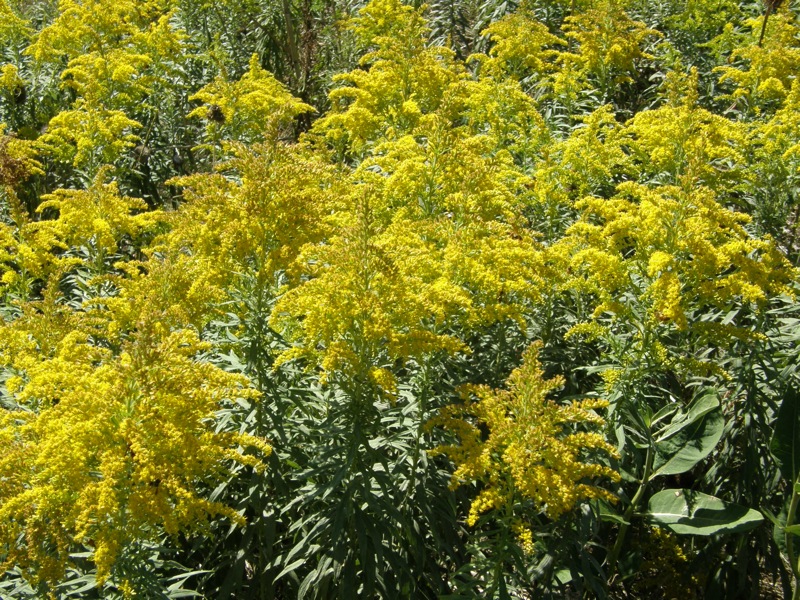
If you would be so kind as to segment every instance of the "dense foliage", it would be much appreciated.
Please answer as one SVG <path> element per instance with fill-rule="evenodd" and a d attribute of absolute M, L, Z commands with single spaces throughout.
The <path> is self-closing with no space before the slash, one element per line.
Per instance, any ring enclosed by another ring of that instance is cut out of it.
<path fill-rule="evenodd" d="M 747 598 L 800 596 L 800 391 L 798 272 L 800 257 L 800 22 L 792 3 L 724 0 L 464 0 L 424 4 L 387 0 L 0 0 L 0 598 Z"/>

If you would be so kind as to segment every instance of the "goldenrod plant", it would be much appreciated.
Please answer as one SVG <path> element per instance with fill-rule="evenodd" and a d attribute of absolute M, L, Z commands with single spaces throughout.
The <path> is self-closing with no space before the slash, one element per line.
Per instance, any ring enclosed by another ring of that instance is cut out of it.
<path fill-rule="evenodd" d="M 800 597 L 797 446 L 798 403 L 799 114 L 797 7 L 791 3 L 726 0 L 550 0 L 441 2 L 316 0 L 0 0 L 0 598 L 29 598 L 654 598 Z"/>

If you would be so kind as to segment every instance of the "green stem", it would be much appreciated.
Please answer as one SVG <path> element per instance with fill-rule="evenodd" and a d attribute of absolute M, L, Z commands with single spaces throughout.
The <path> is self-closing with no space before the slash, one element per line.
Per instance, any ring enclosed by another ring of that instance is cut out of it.
<path fill-rule="evenodd" d="M 506 572 L 506 560 L 510 544 L 514 542 L 509 540 L 509 526 L 513 519 L 513 503 L 505 503 L 504 512 L 502 522 L 500 544 L 500 552 L 495 561 L 493 577 L 490 588 L 490 592 L 487 597 L 494 597 L 496 593 L 502 598 L 507 596 L 502 591 L 505 587 L 504 577 Z"/>
<path fill-rule="evenodd" d="M 794 534 L 784 532 L 786 546 L 788 558 L 794 577 L 794 587 L 792 600 L 800 600 L 800 566 L 795 555 L 793 540 Z M 800 474 L 793 484 L 792 495 L 785 526 L 787 528 L 794 524 L 798 503 L 800 503 L 800 494 L 798 494 L 798 488 L 800 485 Z"/>
<path fill-rule="evenodd" d="M 427 412 L 427 401 L 429 389 L 429 358 L 425 357 L 422 362 L 421 375 L 422 383 L 418 398 L 419 414 L 412 460 L 412 467 L 409 484 L 404 501 L 410 505 L 414 495 L 417 482 L 417 472 L 419 468 L 419 461 L 422 451 L 423 438 Z"/>
<path fill-rule="evenodd" d="M 652 468 L 653 457 L 652 446 L 647 451 L 644 474 L 639 486 L 629 506 L 623 516 L 624 523 L 621 523 L 617 538 L 608 557 L 608 581 L 610 585 L 613 581 L 619 556 L 626 537 L 630 522 L 644 495 L 649 479 Z"/>

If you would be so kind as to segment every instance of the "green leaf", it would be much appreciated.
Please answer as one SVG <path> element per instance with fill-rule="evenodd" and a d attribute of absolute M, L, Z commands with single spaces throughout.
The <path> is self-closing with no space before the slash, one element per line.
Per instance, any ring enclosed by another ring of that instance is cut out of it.
<path fill-rule="evenodd" d="M 660 433 L 656 440 L 656 454 L 653 473 L 651 479 L 659 476 L 680 474 L 689 470 L 711 453 L 723 435 L 724 421 L 716 393 L 711 392 L 699 397 L 689 407 L 687 412 L 674 418 L 671 424 Z"/>
<path fill-rule="evenodd" d="M 601 521 L 612 522 L 618 524 L 630 525 L 630 523 L 626 521 L 622 515 L 618 513 L 615 509 L 606 502 L 602 500 L 598 500 L 596 505 L 598 516 Z"/>
<path fill-rule="evenodd" d="M 787 537 L 785 533 L 786 520 L 789 502 L 786 502 L 779 514 L 773 514 L 768 508 L 762 507 L 761 508 L 762 513 L 772 522 L 773 526 L 772 536 L 773 540 L 780 551 L 785 554 L 787 552 L 786 543 Z"/>
<path fill-rule="evenodd" d="M 555 575 L 556 580 L 562 585 L 566 585 L 570 583 L 573 579 L 573 575 L 569 569 L 560 569 Z"/>
<path fill-rule="evenodd" d="M 283 570 L 273 579 L 276 581 L 278 580 L 288 573 L 292 572 L 300 566 L 304 565 L 307 562 L 305 558 L 301 558 L 284 567 Z"/>
<path fill-rule="evenodd" d="M 668 439 L 674 436 L 683 429 L 692 425 L 716 409 L 720 406 L 719 400 L 715 391 L 710 391 L 698 397 L 691 402 L 686 413 L 674 418 L 670 425 L 660 432 L 656 440 L 657 443 Z"/>
<path fill-rule="evenodd" d="M 723 501 L 715 497 L 691 490 L 669 489 L 660 492 L 651 497 L 648 506 L 648 513 L 644 516 L 656 524 L 663 525 L 679 534 L 699 535 L 704 536 L 747 531 L 756 527 L 763 521 L 763 517 L 759 511 Z"/>
<path fill-rule="evenodd" d="M 785 394 L 777 415 L 770 447 L 782 474 L 785 479 L 792 482 L 796 481 L 800 467 L 800 391 L 790 386 Z"/>

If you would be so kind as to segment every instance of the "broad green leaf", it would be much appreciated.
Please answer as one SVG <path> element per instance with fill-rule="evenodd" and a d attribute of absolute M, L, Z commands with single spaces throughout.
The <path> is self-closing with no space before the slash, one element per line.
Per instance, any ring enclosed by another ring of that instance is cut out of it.
<path fill-rule="evenodd" d="M 720 405 L 717 393 L 713 391 L 709 391 L 691 402 L 686 413 L 674 418 L 671 424 L 659 433 L 656 439 L 657 443 L 664 441 L 676 435 L 683 429 L 690 426 L 700 420 L 707 414 L 717 409 Z"/>
<path fill-rule="evenodd" d="M 677 403 L 671 403 L 664 406 L 653 415 L 651 419 L 651 426 L 654 426 L 660 423 L 666 418 L 673 415 L 678 409 Z"/>
<path fill-rule="evenodd" d="M 645 516 L 651 521 L 669 528 L 676 533 L 705 536 L 747 531 L 756 527 L 763 521 L 763 517 L 759 511 L 723 501 L 715 497 L 703 493 L 685 489 L 666 489 L 651 497 L 648 506 L 648 512 Z"/>
<path fill-rule="evenodd" d="M 708 393 L 699 398 L 691 404 L 687 413 L 676 417 L 673 421 L 656 439 L 656 454 L 652 478 L 664 475 L 672 475 L 686 472 L 711 453 L 721 438 L 724 430 L 724 420 L 716 393 Z"/>
<path fill-rule="evenodd" d="M 771 450 L 784 478 L 792 482 L 796 481 L 800 467 L 800 391 L 791 386 L 785 394 L 776 418 L 771 445 Z"/>

